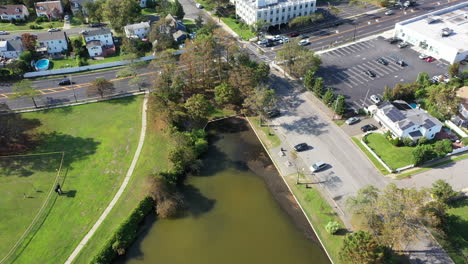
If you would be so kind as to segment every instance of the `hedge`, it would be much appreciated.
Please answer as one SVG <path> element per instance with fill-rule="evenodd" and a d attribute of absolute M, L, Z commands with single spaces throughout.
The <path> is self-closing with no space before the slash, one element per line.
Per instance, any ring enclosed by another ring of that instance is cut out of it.
<path fill-rule="evenodd" d="M 112 262 L 117 255 L 121 255 L 125 253 L 125 249 L 129 247 L 137 237 L 137 232 L 139 227 L 141 223 L 145 217 L 153 208 L 154 200 L 148 196 L 144 198 L 132 212 L 130 216 L 121 224 L 114 234 L 105 244 L 98 254 L 93 258 L 92 263 L 101 264 L 107 264 Z"/>

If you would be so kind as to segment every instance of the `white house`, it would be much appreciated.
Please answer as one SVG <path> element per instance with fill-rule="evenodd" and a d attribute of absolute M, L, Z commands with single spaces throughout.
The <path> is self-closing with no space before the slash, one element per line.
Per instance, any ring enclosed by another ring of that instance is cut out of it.
<path fill-rule="evenodd" d="M 64 12 L 63 6 L 61 1 L 46 1 L 44 2 L 38 2 L 34 4 L 37 16 L 45 16 L 49 18 L 59 19 L 63 18 Z"/>
<path fill-rule="evenodd" d="M 146 38 L 147 38 L 151 29 L 150 24 L 149 22 L 139 22 L 141 23 L 126 25 L 124 28 L 125 33 L 127 38 L 133 38 L 137 37 L 141 39 Z"/>
<path fill-rule="evenodd" d="M 435 136 L 441 129 L 443 125 L 439 120 L 433 117 L 421 109 L 413 108 L 405 101 L 397 100 L 392 102 L 386 102 L 378 106 L 374 114 L 375 119 L 392 133 L 394 137 L 404 138 L 408 137 L 414 140 L 424 137 L 428 139 L 433 139 Z"/>
<path fill-rule="evenodd" d="M 89 0 L 71 0 L 70 3 L 71 10 L 73 14 L 73 15 L 77 15 L 78 13 L 82 13 L 83 15 L 87 15 L 86 14 L 84 7 L 84 3 L 87 1 L 91 1 Z"/>
<path fill-rule="evenodd" d="M 8 40 L 2 41 L 0 41 L 0 57 L 3 57 L 9 59 L 18 59 L 19 55 L 24 51 L 20 37 L 15 39 Z"/>
<path fill-rule="evenodd" d="M 87 41 L 86 47 L 90 56 L 91 57 L 102 56 L 103 52 L 102 45 L 100 40 L 93 40 L 88 42 Z"/>
<path fill-rule="evenodd" d="M 27 7 L 23 5 L 0 5 L 0 19 L 3 20 L 10 20 L 14 19 L 19 20 L 25 20 L 29 15 L 29 13 Z"/>
<path fill-rule="evenodd" d="M 115 53 L 115 48 L 111 31 L 107 28 L 101 28 L 96 30 L 90 31 L 83 34 L 88 52 L 91 57 L 102 56 L 106 56 Z"/>
<path fill-rule="evenodd" d="M 300 16 L 305 16 L 310 15 L 316 11 L 316 0 L 231 0 L 235 3 L 236 9 L 236 13 L 246 24 L 251 25 L 255 23 L 259 20 L 263 20 L 269 23 L 270 26 L 285 24 L 294 18 Z"/>
<path fill-rule="evenodd" d="M 450 63 L 457 62 L 468 58 L 468 1 L 464 1 L 466 2 L 443 9 L 442 9 L 403 21 L 395 24 L 394 36 L 417 47 L 427 54 L 439 59 L 443 59 Z"/>
<path fill-rule="evenodd" d="M 50 32 L 38 33 L 37 36 L 38 48 L 37 46 L 36 51 L 41 52 L 46 52 L 50 55 L 51 55 L 62 52 L 68 50 L 68 38 L 65 32 L 61 31 L 57 32 Z"/>

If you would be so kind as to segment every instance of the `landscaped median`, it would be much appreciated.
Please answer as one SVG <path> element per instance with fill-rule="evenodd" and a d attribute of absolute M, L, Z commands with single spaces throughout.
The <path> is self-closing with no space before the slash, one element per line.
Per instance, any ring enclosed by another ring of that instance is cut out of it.
<path fill-rule="evenodd" d="M 241 22 L 240 22 L 234 18 L 228 17 L 222 17 L 221 20 L 238 35 L 244 40 L 248 40 L 255 37 L 255 34 L 250 30 L 249 26 Z"/>

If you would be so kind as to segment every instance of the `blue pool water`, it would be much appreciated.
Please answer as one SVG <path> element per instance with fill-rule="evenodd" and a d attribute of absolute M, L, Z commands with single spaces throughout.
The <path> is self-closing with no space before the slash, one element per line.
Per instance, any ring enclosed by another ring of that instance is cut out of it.
<path fill-rule="evenodd" d="M 418 108 L 417 107 L 417 104 L 413 103 L 410 103 L 412 104 L 408 104 L 414 109 Z"/>
<path fill-rule="evenodd" d="M 35 66 L 38 71 L 45 70 L 47 70 L 49 67 L 49 60 L 47 59 L 42 59 L 38 61 L 37 61 Z"/>

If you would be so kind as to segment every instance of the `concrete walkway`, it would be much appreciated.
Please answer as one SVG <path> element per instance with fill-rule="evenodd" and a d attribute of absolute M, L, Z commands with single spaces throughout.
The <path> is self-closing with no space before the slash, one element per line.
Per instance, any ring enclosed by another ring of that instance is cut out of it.
<path fill-rule="evenodd" d="M 71 264 L 78 255 L 82 249 L 88 242 L 100 226 L 104 221 L 124 192 L 129 182 L 134 170 L 140 155 L 144 142 L 146 133 L 147 121 L 147 104 L 149 93 L 146 93 L 143 103 L 142 110 L 142 124 L 140 136 L 138 145 L 134 156 L 132 162 L 122 183 L 118 191 L 112 200 L 99 218 L 91 229 L 85 236 L 65 262 L 65 264 Z"/>

